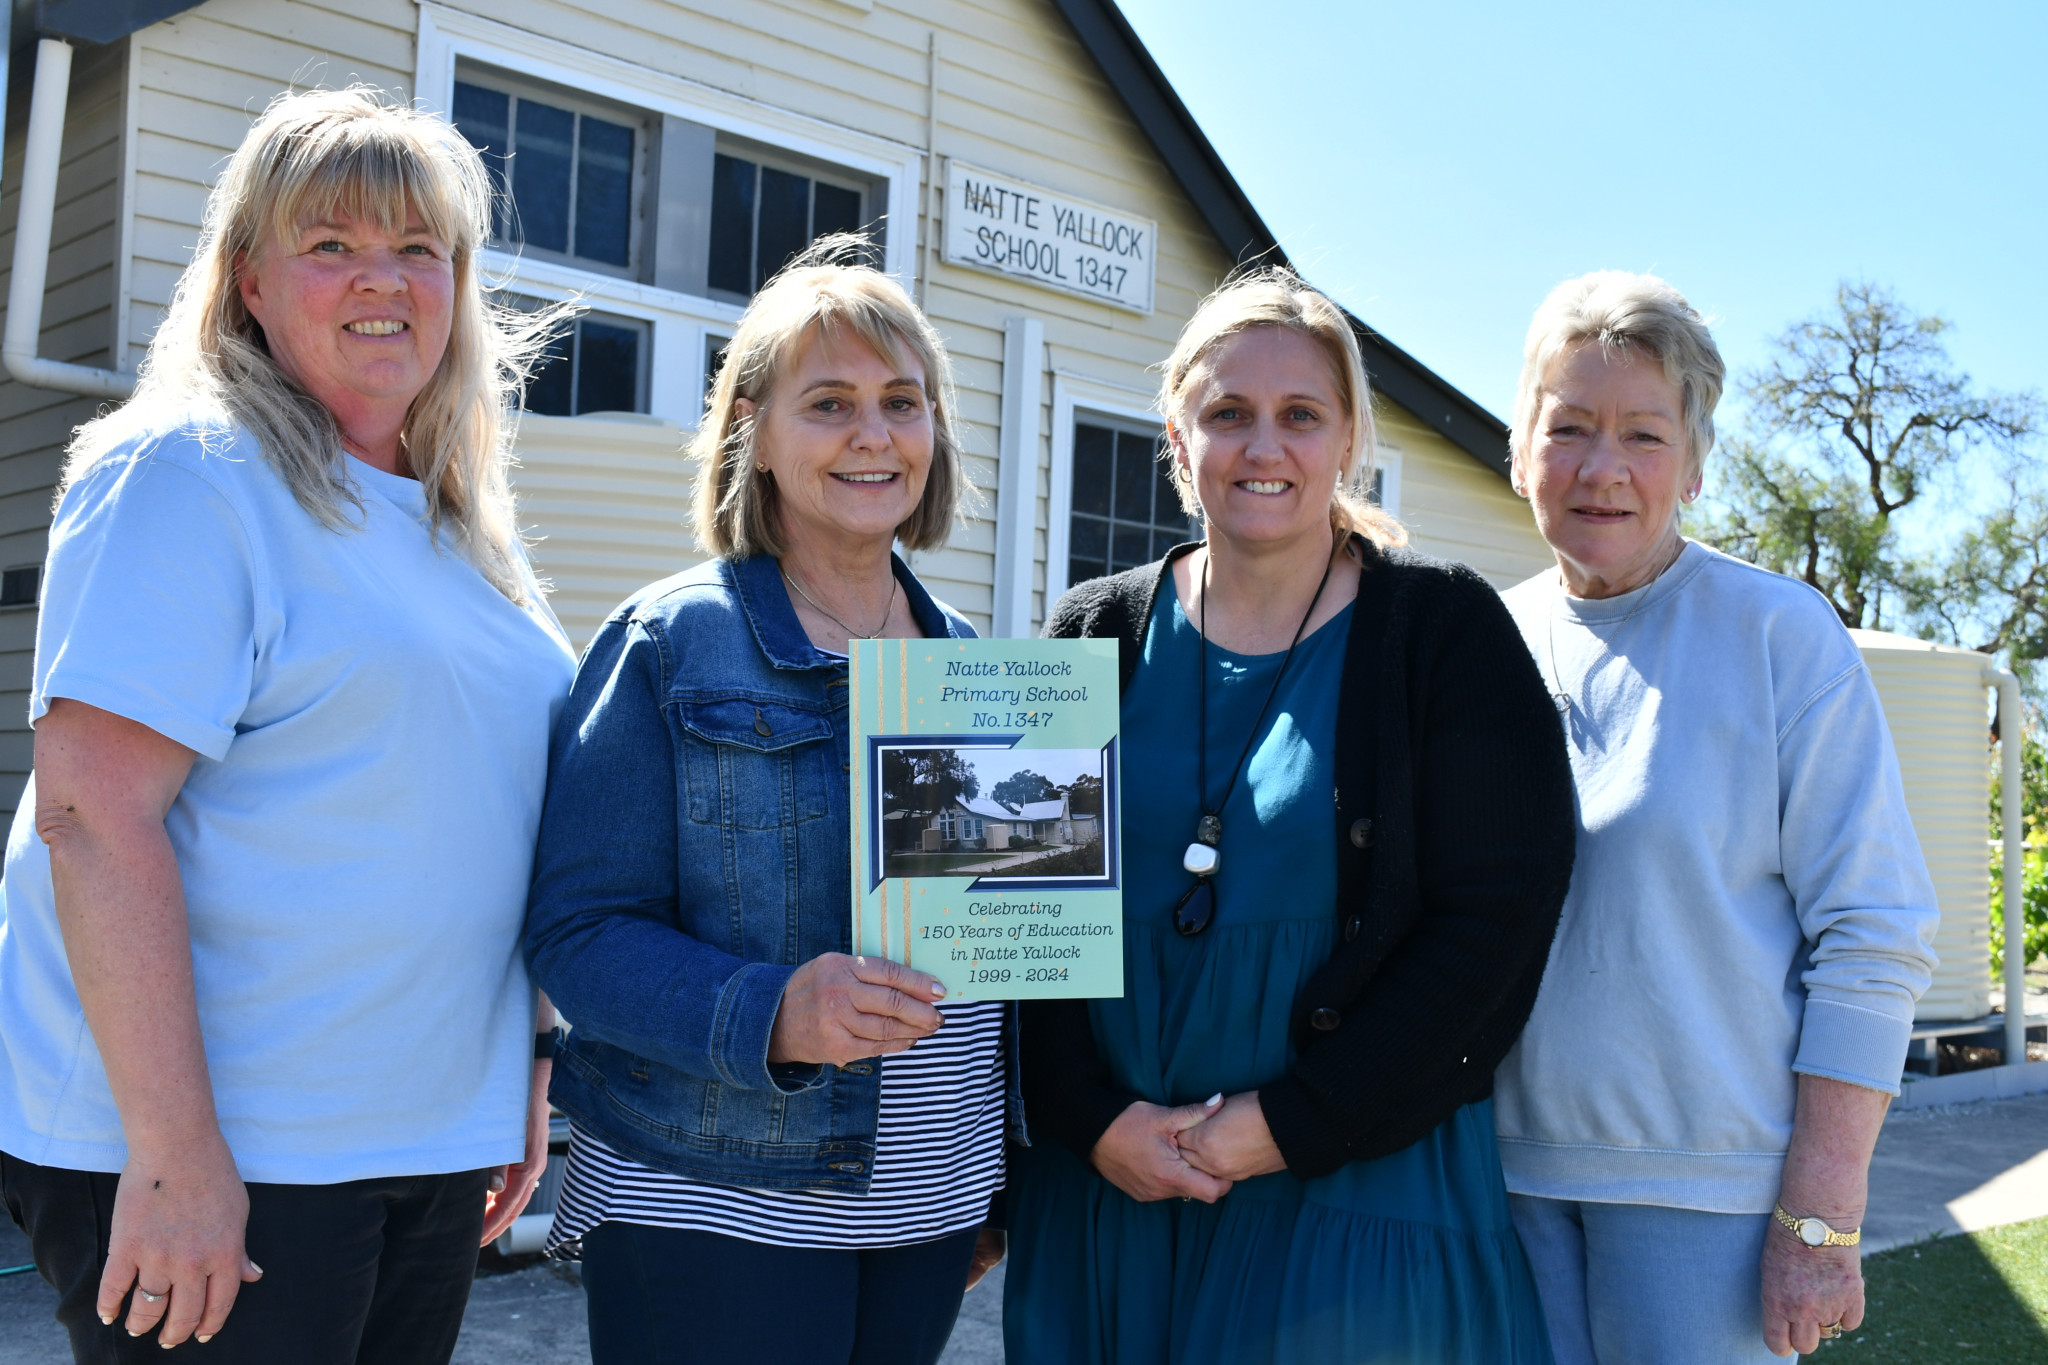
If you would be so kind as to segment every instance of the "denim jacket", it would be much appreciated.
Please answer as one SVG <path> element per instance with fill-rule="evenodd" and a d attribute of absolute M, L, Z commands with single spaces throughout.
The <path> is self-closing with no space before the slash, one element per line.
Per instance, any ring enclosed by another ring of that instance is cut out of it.
<path fill-rule="evenodd" d="M 615 611 L 589 646 L 554 734 L 524 945 L 534 977 L 573 1025 L 555 1061 L 550 1099 L 614 1150 L 649 1166 L 708 1183 L 865 1194 L 874 1164 L 881 1068 L 873 1059 L 842 1067 L 769 1064 L 769 1038 L 784 988 L 798 966 L 824 953 L 851 951 L 847 664 L 811 645 L 794 613 L 775 558 L 714 561 L 646 588 Z M 971 625 L 929 595 L 899 559 L 893 569 L 921 629 L 930 637 L 971 638 Z M 1019 1117 L 1013 1006 L 1008 1033 L 1010 1114 Z"/>

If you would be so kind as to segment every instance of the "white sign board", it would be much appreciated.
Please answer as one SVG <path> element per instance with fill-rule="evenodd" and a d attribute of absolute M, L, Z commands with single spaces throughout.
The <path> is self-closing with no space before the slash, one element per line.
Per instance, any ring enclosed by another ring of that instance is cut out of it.
<path fill-rule="evenodd" d="M 944 227 L 944 257 L 948 263 L 984 269 L 1146 314 L 1153 310 L 1156 231 L 1155 223 L 955 162 L 949 162 Z"/>

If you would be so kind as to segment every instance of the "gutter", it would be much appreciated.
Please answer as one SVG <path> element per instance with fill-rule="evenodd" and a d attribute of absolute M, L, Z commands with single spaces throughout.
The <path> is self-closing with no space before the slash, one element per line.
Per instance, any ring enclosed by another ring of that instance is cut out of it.
<path fill-rule="evenodd" d="M 32 387 L 117 400 L 133 395 L 136 379 L 134 373 L 74 364 L 40 357 L 39 349 L 73 48 L 61 39 L 44 38 L 39 41 L 30 109 L 4 333 L 0 338 L 0 361 L 15 380 Z M 8 73 L 8 52 L 0 45 L 0 91 L 4 91 Z M 0 108 L 0 141 L 4 141 L 4 108 Z"/>

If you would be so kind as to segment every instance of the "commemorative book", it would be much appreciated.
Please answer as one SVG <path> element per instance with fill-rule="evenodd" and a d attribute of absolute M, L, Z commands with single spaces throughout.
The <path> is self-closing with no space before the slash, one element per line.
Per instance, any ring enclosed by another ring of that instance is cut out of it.
<path fill-rule="evenodd" d="M 1118 747 L 1119 665 L 1116 640 L 881 640 L 850 641 L 852 938 L 857 954 L 887 957 L 940 979 L 952 1000 L 1121 996 L 1123 989 Z"/>

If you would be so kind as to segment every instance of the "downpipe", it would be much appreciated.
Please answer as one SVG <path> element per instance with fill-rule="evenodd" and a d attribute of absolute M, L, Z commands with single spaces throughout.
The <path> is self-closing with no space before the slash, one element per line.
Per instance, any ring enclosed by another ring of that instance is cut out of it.
<path fill-rule="evenodd" d="M 117 400 L 132 396 L 136 382 L 134 374 L 42 358 L 39 349 L 72 55 L 70 44 L 46 37 L 39 42 L 25 145 L 23 172 L 4 333 L 0 335 L 0 361 L 16 380 L 33 387 Z M 4 58 L 0 58 L 0 83 L 5 81 Z"/>
<path fill-rule="evenodd" d="M 2026 1062 L 2024 847 L 2023 812 L 2023 737 L 2024 715 L 2017 676 L 2006 669 L 1986 669 L 1985 683 L 1997 689 L 1997 713 L 2001 752 L 2001 787 L 2003 840 L 2002 875 L 2005 933 L 2005 1064 L 2018 1065 Z"/>

